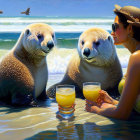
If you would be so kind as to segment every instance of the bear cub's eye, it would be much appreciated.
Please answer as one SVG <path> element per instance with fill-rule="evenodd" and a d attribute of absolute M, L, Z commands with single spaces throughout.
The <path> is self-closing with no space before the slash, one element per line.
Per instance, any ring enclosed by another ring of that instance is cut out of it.
<path fill-rule="evenodd" d="M 84 45 L 84 41 L 82 40 L 81 44 Z"/>
<path fill-rule="evenodd" d="M 52 34 L 52 38 L 54 39 L 54 34 Z"/>
<path fill-rule="evenodd" d="M 38 34 L 37 37 L 40 43 L 41 42 L 44 40 L 44 36 L 40 34 Z"/>
<path fill-rule="evenodd" d="M 29 30 L 28 28 L 26 31 L 27 36 L 28 35 L 30 31 Z"/>
<path fill-rule="evenodd" d="M 43 38 L 43 35 L 39 34 L 37 36 L 39 40 Z"/>
<path fill-rule="evenodd" d="M 100 42 L 98 41 L 94 43 L 96 44 L 94 45 L 99 46 L 100 44 Z"/>

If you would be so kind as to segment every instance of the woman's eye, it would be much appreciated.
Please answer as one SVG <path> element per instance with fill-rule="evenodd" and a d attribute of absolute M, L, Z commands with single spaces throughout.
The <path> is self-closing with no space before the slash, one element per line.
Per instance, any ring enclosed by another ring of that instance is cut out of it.
<path fill-rule="evenodd" d="M 81 44 L 84 45 L 84 41 L 82 40 Z"/>

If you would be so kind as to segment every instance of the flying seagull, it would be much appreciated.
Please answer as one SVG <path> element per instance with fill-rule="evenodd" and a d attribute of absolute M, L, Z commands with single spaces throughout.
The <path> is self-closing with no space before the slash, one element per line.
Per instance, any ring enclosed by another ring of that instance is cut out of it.
<path fill-rule="evenodd" d="M 3 14 L 3 11 L 0 10 L 0 14 Z"/>
<path fill-rule="evenodd" d="M 27 8 L 27 10 L 23 12 L 20 13 L 23 14 L 29 15 L 30 11 L 30 8 Z"/>

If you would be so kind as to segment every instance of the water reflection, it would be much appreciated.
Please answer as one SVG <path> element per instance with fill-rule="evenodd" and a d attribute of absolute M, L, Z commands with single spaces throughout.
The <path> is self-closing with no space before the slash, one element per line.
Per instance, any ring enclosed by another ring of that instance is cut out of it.
<path fill-rule="evenodd" d="M 140 116 L 136 114 L 133 114 L 131 119 L 127 121 L 121 121 L 113 119 L 108 118 L 98 115 L 84 111 L 85 101 L 83 100 L 78 100 L 77 98 L 76 103 L 75 117 L 70 119 L 71 120 L 65 120 L 58 118 L 56 118 L 56 113 L 58 109 L 58 106 L 55 100 L 47 100 L 46 102 L 42 102 L 40 105 L 44 107 L 30 108 L 26 108 L 20 109 L 22 108 L 6 107 L 0 107 L 0 139 L 4 140 L 8 140 L 12 137 L 14 139 L 19 139 L 34 140 L 39 139 L 41 140 L 56 139 L 60 140 L 65 139 L 86 140 L 90 139 L 99 140 L 136 140 L 140 138 Z"/>
<path fill-rule="evenodd" d="M 90 140 L 101 140 L 100 130 L 97 126 L 96 124 L 92 123 L 85 123 L 83 126 L 84 131 L 84 135 L 83 139 L 84 139 L 87 140 L 85 139 Z"/>
<path fill-rule="evenodd" d="M 64 120 L 62 121 L 60 121 L 57 127 L 57 131 L 53 131 L 47 130 L 49 131 L 44 131 L 33 136 L 29 138 L 25 139 L 26 140 L 33 140 L 31 139 L 35 140 L 39 139 L 46 140 L 52 139 L 65 140 L 65 139 L 68 140 L 78 140 L 79 138 L 77 131 L 77 128 L 75 124 L 74 126 L 74 121 Z"/>
<path fill-rule="evenodd" d="M 45 131 L 43 132 L 42 132 L 36 135 L 29 138 L 24 139 L 26 140 L 56 140 L 57 138 L 57 131 Z"/>
<path fill-rule="evenodd" d="M 57 127 L 57 139 L 60 140 L 66 139 L 71 140 L 77 140 L 78 138 L 77 130 L 75 126 L 73 121 L 64 120 L 66 121 L 61 121 Z"/>
<path fill-rule="evenodd" d="M 64 120 L 62 121 L 60 121 L 57 127 L 57 131 L 50 131 L 50 130 L 39 133 L 38 134 L 33 136 L 33 137 L 28 138 L 25 140 L 30 140 L 35 139 L 33 140 L 40 139 L 44 140 L 46 139 L 50 139 L 54 138 L 52 139 L 65 140 L 90 140 L 95 139 L 93 140 L 98 140 L 102 139 L 102 136 L 100 134 L 100 129 L 93 123 L 78 124 L 74 124 L 74 121 Z"/>
<path fill-rule="evenodd" d="M 74 121 L 70 121 L 66 120 L 64 121 L 60 121 L 60 122 L 57 127 L 57 131 L 50 131 L 50 130 L 39 133 L 38 134 L 26 139 L 26 140 L 30 140 L 35 139 L 33 140 L 40 139 L 44 140 L 49 139 L 68 140 L 107 140 L 138 140 L 140 137 L 140 127 L 138 123 L 134 123 L 136 124 L 132 125 L 131 121 L 130 124 L 128 122 L 124 123 L 124 121 L 117 124 L 107 125 L 102 126 L 97 124 L 88 122 L 83 124 L 74 124 Z"/>

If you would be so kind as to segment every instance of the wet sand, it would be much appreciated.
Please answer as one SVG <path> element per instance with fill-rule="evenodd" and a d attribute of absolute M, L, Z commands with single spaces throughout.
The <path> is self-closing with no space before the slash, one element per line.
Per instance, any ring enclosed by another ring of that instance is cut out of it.
<path fill-rule="evenodd" d="M 140 125 L 139 127 L 140 121 L 140 117 L 138 116 L 133 119 L 130 121 L 123 121 L 112 119 L 105 117 L 92 113 L 87 112 L 84 110 L 85 106 L 85 100 L 80 99 L 76 99 L 76 107 L 74 115 L 74 118 L 68 121 L 69 120 L 60 120 L 62 119 L 56 117 L 56 113 L 58 109 L 57 103 L 53 100 L 48 99 L 50 100 L 48 100 L 44 102 L 39 102 L 45 107 L 25 108 L 20 108 L 0 107 L 0 139 L 3 140 L 8 140 L 12 138 L 14 140 L 20 140 L 25 139 L 29 140 L 34 139 L 75 139 L 110 139 L 108 138 L 116 139 L 120 138 L 121 139 L 137 139 L 140 135 L 139 130 L 140 132 Z"/>

